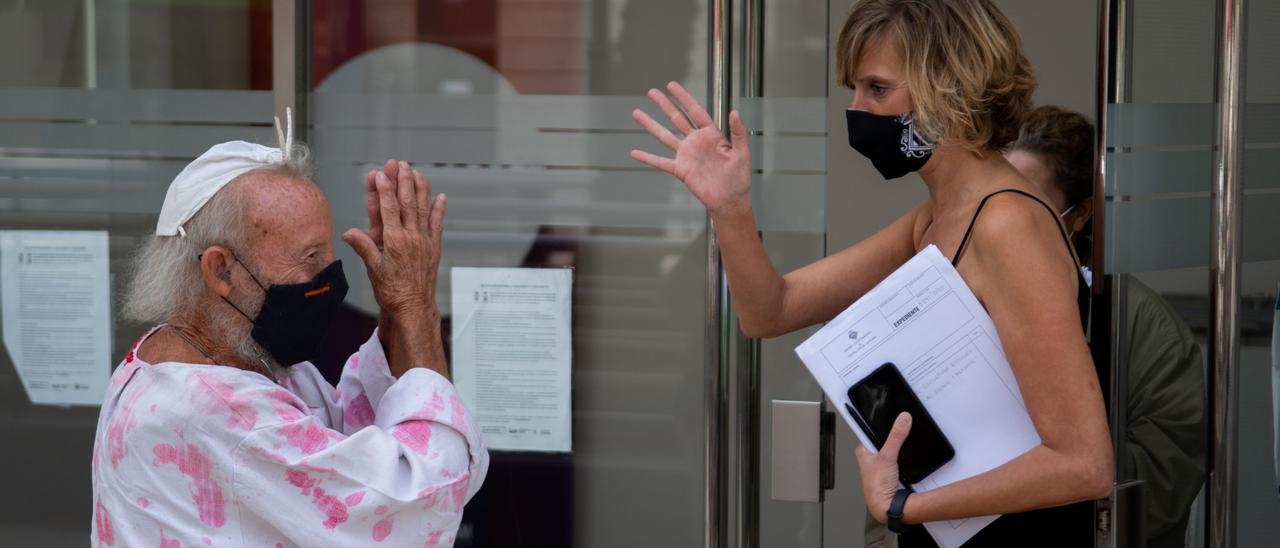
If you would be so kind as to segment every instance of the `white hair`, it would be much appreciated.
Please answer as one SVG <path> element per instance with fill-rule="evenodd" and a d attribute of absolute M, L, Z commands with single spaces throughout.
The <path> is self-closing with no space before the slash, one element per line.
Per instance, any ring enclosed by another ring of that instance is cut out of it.
<path fill-rule="evenodd" d="M 190 318 L 197 312 L 196 307 L 207 290 L 201 272 L 199 257 L 204 250 L 215 245 L 227 246 L 235 252 L 253 253 L 244 249 L 245 235 L 243 229 L 246 207 L 245 194 L 246 179 L 264 180 L 253 175 L 270 173 L 292 178 L 310 179 L 309 151 L 303 144 L 292 144 L 285 159 L 274 164 L 250 171 L 238 177 L 217 193 L 184 225 L 186 235 L 164 236 L 153 235 L 147 238 L 133 260 L 128 287 L 121 312 L 127 319 L 154 324 L 177 318 Z"/>

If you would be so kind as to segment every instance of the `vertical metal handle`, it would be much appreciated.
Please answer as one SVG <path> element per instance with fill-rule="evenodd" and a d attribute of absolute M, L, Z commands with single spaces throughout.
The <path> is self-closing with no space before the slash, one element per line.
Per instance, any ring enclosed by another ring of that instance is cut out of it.
<path fill-rule="evenodd" d="M 706 290 L 706 337 L 704 439 L 704 548 L 721 548 L 727 545 L 726 493 L 727 455 L 727 437 L 723 424 L 728 414 L 728 371 L 729 317 L 725 312 L 728 302 L 715 228 L 708 213 L 706 224 L 707 267 Z M 729 48 L 730 0 L 708 0 L 708 96 L 709 110 L 717 126 L 723 130 L 727 129 L 729 106 L 730 52 Z"/>
<path fill-rule="evenodd" d="M 760 340 L 746 337 L 740 330 L 734 329 L 733 334 L 737 351 L 734 368 L 737 386 L 735 404 L 737 412 L 734 420 L 736 427 L 736 464 L 735 536 L 737 548 L 755 548 L 759 547 L 760 503 L 760 441 L 761 435 L 760 412 L 761 403 Z M 741 17 L 740 84 L 740 96 L 744 98 L 760 98 L 763 94 L 763 8 L 764 0 L 741 0 L 744 11 Z"/>
<path fill-rule="evenodd" d="M 307 142 L 309 126 L 308 89 L 310 82 L 309 60 L 310 40 L 310 3 L 303 0 L 272 0 L 272 82 L 274 114 L 284 120 L 286 108 L 292 108 L 296 119 L 295 135 L 296 141 Z"/>
<path fill-rule="evenodd" d="M 1105 274 L 1107 145 L 1110 102 L 1121 95 L 1113 87 L 1115 69 L 1118 55 L 1113 47 L 1113 11 L 1122 0 L 1098 0 L 1095 117 L 1095 176 L 1093 198 L 1093 245 L 1090 263 L 1095 273 L 1092 291 L 1096 296 L 1104 291 L 1106 283 Z M 1106 331 L 1111 336 L 1101 338 L 1096 335 L 1091 337 L 1092 341 L 1103 339 L 1112 341 L 1108 371 L 1111 390 L 1111 408 L 1108 413 L 1113 435 L 1113 447 L 1119 447 L 1116 396 L 1117 363 L 1115 348 L 1117 325 L 1115 318 L 1124 316 L 1114 313 L 1106 315 L 1091 313 L 1090 331 L 1095 333 Z M 1115 490 L 1107 500 L 1095 501 L 1096 526 L 1094 532 L 1094 547 L 1109 548 L 1115 545 L 1114 527 L 1110 524 L 1115 520 L 1114 507 Z M 1106 325 L 1101 325 L 1099 318 L 1109 318 Z"/>
<path fill-rule="evenodd" d="M 1217 36 L 1215 149 L 1212 192 L 1211 231 L 1211 306 L 1209 350 L 1211 367 L 1210 471 L 1208 497 L 1209 517 L 1208 544 L 1217 547 L 1234 547 L 1236 543 L 1236 487 L 1238 479 L 1238 410 L 1239 302 L 1241 231 L 1241 158 L 1243 133 L 1245 0 L 1218 0 L 1218 32 Z"/>

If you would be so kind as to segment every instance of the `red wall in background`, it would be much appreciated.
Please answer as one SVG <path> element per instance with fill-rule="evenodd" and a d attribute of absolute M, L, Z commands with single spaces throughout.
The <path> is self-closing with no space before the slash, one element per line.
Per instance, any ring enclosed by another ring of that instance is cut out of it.
<path fill-rule="evenodd" d="M 249 33 L 250 89 L 259 90 L 269 90 L 273 88 L 272 75 L 272 0 L 250 0 L 249 7 Z"/>
<path fill-rule="evenodd" d="M 578 94 L 583 92 L 583 61 L 585 57 L 580 0 L 315 0 L 312 5 L 311 86 L 316 86 L 341 65 L 361 54 L 383 46 L 409 42 L 424 42 L 452 47 L 479 59 L 504 75 L 519 92 L 529 94 Z"/>
<path fill-rule="evenodd" d="M 312 87 L 317 85 L 344 63 L 364 53 L 383 46 L 409 42 L 429 42 L 452 47 L 467 53 L 496 68 L 495 31 L 496 27 L 495 0 L 315 0 L 312 9 Z"/>

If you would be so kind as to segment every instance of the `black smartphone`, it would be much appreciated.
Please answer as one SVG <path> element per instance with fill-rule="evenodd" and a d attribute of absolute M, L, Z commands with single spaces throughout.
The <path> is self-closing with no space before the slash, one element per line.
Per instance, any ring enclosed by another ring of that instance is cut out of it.
<path fill-rule="evenodd" d="M 899 469 L 902 480 L 907 484 L 916 484 L 953 458 L 955 453 L 952 446 L 893 363 L 885 363 L 869 375 L 852 386 L 848 391 L 849 402 L 846 407 L 878 450 L 882 448 L 896 418 L 902 412 L 909 412 L 912 418 L 912 427 L 899 453 Z"/>

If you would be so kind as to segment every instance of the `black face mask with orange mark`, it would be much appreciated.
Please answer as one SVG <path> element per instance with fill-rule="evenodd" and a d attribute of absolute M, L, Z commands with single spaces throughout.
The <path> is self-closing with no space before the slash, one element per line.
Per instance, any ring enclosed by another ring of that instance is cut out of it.
<path fill-rule="evenodd" d="M 256 318 L 251 318 L 232 303 L 226 301 L 253 324 L 250 336 L 281 365 L 287 367 L 306 361 L 315 361 L 319 356 L 325 336 L 349 289 L 340 261 L 336 260 L 309 281 L 295 284 L 273 284 L 266 288 L 237 256 L 236 261 L 242 265 L 265 294 L 263 302 Z"/>

